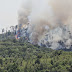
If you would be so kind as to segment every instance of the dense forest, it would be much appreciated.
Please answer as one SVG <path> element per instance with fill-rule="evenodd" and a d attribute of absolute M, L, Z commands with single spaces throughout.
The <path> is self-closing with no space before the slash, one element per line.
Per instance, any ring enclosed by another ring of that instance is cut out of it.
<path fill-rule="evenodd" d="M 18 41 L 14 39 L 12 40 L 9 39 L 7 40 L 0 41 L 0 72 L 72 72 L 72 52 L 70 51 L 57 50 L 53 50 L 49 48 L 41 47 L 37 45 L 33 45 L 27 42 L 24 42 Z"/>

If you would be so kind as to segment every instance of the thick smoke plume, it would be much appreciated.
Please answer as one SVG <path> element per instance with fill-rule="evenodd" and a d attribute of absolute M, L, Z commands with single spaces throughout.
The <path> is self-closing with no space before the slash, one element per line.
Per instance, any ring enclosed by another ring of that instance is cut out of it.
<path fill-rule="evenodd" d="M 19 29 L 28 27 L 28 31 L 27 31 L 29 34 L 30 42 L 34 44 L 40 44 L 38 45 L 44 44 L 48 47 L 51 46 L 51 48 L 56 48 L 61 47 L 60 44 L 62 42 L 65 44 L 63 45 L 70 47 L 70 46 L 72 42 L 71 38 L 72 28 L 72 0 L 24 0 L 24 3 L 19 11 L 19 15 L 18 19 L 19 23 Z"/>

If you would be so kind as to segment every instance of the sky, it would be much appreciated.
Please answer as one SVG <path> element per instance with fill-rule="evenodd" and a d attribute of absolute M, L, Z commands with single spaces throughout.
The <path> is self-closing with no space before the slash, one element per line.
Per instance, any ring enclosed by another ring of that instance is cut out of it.
<path fill-rule="evenodd" d="M 18 24 L 18 11 L 21 6 L 21 5 L 23 1 L 24 0 L 0 0 L 0 34 L 1 32 L 2 27 L 3 28 L 7 28 L 13 25 L 14 26 Z"/>

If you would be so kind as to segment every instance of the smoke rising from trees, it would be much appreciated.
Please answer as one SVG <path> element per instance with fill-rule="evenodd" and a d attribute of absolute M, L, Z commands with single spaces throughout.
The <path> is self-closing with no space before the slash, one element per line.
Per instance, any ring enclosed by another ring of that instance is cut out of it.
<path fill-rule="evenodd" d="M 49 34 L 47 35 L 51 37 L 48 37 L 48 41 L 46 42 L 53 42 L 52 45 L 55 45 L 55 42 L 57 47 L 60 45 L 56 44 L 61 40 L 62 41 L 68 46 L 67 44 L 71 45 L 72 41 L 71 43 L 71 35 L 70 33 L 69 35 L 69 30 L 71 34 L 72 33 L 72 23 L 71 25 L 72 21 L 72 0 L 24 0 L 24 2 L 20 10 L 19 11 L 18 24 L 19 22 L 19 29 L 24 27 L 27 26 L 28 26 L 28 30 L 29 36 L 31 43 L 37 44 L 42 40 L 44 39 L 46 34 Z M 52 37 L 51 39 L 49 38 Z M 28 23 L 29 21 L 29 25 Z"/>

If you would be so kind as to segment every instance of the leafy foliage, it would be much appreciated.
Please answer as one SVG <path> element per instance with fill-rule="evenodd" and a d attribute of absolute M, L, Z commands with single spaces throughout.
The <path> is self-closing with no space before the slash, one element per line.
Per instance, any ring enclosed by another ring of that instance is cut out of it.
<path fill-rule="evenodd" d="M 42 47 L 35 45 L 35 46 L 29 43 L 25 42 L 24 43 L 16 40 L 14 39 L 12 40 L 8 39 L 10 40 L 6 40 L 0 41 L 0 72 L 72 72 L 72 52 L 59 50 L 53 50 L 48 48 Z"/>

